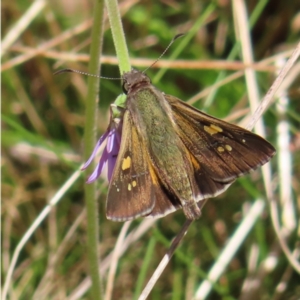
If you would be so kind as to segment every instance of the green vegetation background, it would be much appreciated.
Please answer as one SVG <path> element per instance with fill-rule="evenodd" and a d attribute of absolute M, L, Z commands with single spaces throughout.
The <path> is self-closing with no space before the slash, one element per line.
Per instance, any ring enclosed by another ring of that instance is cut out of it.
<path fill-rule="evenodd" d="M 50 1 L 41 12 L 27 27 L 16 42 L 5 53 L 2 63 L 6 67 L 2 75 L 2 285 L 5 279 L 12 254 L 20 239 L 54 194 L 82 163 L 84 115 L 87 77 L 68 73 L 53 77 L 54 70 L 67 67 L 83 71 L 87 70 L 86 56 L 76 57 L 75 61 L 70 60 L 71 54 L 89 54 L 90 24 L 78 34 L 72 33 L 69 39 L 60 39 L 55 46 L 36 53 L 30 58 L 13 65 L 15 59 L 26 55 L 48 42 L 56 40 L 63 32 L 79 26 L 91 19 L 93 7 L 93 1 Z M 44 299 L 66 299 L 88 275 L 88 266 L 86 254 L 86 221 L 84 217 L 84 203 L 83 186 L 88 174 L 83 173 L 81 177 L 64 196 L 48 217 L 38 228 L 22 250 L 12 279 L 10 299 L 34 299 L 42 292 Z M 193 224 L 180 247 L 150 295 L 149 299 L 190 299 L 199 284 L 204 278 L 242 218 L 249 205 L 257 198 L 265 195 L 260 170 L 237 181 L 227 192 L 208 202 L 204 209 L 202 218 Z M 259 299 L 298 299 L 300 294 L 299 277 L 291 270 L 288 278 L 286 290 L 279 294 L 274 290 L 290 267 L 288 261 L 282 253 L 272 226 L 267 204 L 264 212 L 254 229 L 247 238 L 207 299 L 237 299 L 248 295 L 242 292 L 242 286 L 250 275 L 260 280 Z M 142 59 L 156 59 L 176 34 L 189 31 L 212 1 L 184 1 L 121 1 L 120 5 L 125 34 L 131 58 L 138 58 L 143 71 L 150 63 Z M 180 229 L 185 220 L 182 210 L 161 219 L 120 257 L 114 285 L 113 299 L 132 299 L 137 292 L 137 280 L 144 276 L 141 272 L 146 253 L 150 253 L 150 262 L 145 271 L 143 287 L 160 261 L 172 239 Z M 251 33 L 255 60 L 259 61 L 281 52 L 294 48 L 299 38 L 300 27 L 299 6 L 295 1 L 247 1 L 249 16 L 262 5 Z M 213 11 L 188 44 L 181 52 L 178 59 L 196 63 L 202 60 L 226 60 L 236 42 L 231 3 L 227 1 L 215 1 Z M 227 77 L 235 71 L 175 67 L 171 66 L 161 79 L 152 82 L 161 90 L 187 101 L 202 90 L 213 85 L 221 71 Z M 205 108 L 206 112 L 220 118 L 227 117 L 236 124 L 249 108 L 244 77 L 239 78 L 221 86 L 211 98 L 202 98 L 193 105 L 201 109 L 210 101 L 210 105 Z M 291 154 L 293 158 L 293 193 L 296 208 L 299 203 L 299 100 L 299 77 L 287 92 L 290 100 L 287 119 L 291 127 Z M 103 258 L 113 250 L 122 225 L 105 219 L 106 177 L 99 179 L 99 221 L 101 228 L 99 239 L 99 250 Z M 108 107 L 122 91 L 120 81 L 101 80 L 99 103 L 97 137 L 105 131 L 109 120 Z M 25 0 L 13 2 L 2 1 L 2 34 L 3 38 L 33 2 Z M 118 67 L 114 59 L 115 52 L 110 30 L 106 19 L 103 53 L 106 57 L 101 72 L 105 77 L 119 77 Z M 267 139 L 276 146 L 278 118 L 274 104 L 264 116 Z M 270 72 L 257 72 L 261 96 L 265 94 L 276 75 Z M 274 270 L 263 272 L 262 264 L 272 253 L 278 259 Z M 254 271 L 248 267 L 253 248 L 257 246 L 257 258 Z M 272 162 L 274 169 L 273 187 L 277 193 L 278 175 L 276 157 Z M 175 42 L 162 60 L 167 60 L 176 50 Z M 298 235 L 295 231 L 288 242 L 292 250 Z M 158 69 L 154 67 L 146 72 L 154 79 Z M 131 225 L 132 230 L 142 222 L 140 218 Z M 91 299 L 88 291 L 80 299 Z M 241 55 L 239 50 L 235 60 L 241 61 Z M 68 59 L 62 59 L 63 52 Z"/>

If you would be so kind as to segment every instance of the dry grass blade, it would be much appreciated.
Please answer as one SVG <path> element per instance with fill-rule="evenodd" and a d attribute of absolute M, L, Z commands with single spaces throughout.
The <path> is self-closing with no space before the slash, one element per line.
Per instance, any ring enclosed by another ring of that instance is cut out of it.
<path fill-rule="evenodd" d="M 127 236 L 124 241 L 120 250 L 119 251 L 119 255 L 122 256 L 128 248 L 142 237 L 153 225 L 156 221 L 157 220 L 151 219 L 145 219 L 137 228 L 132 230 Z M 76 300 L 81 299 L 83 295 L 87 292 L 91 285 L 91 281 L 89 276 L 86 277 L 86 278 L 79 283 L 69 296 L 67 300 Z M 99 267 L 101 274 L 105 274 L 111 264 L 113 253 L 111 253 L 102 260 L 102 263 Z"/>
<path fill-rule="evenodd" d="M 48 215 L 52 208 L 54 206 L 60 201 L 65 194 L 76 181 L 80 177 L 81 173 L 80 169 L 75 172 L 57 192 L 40 214 L 35 220 L 34 222 L 28 229 L 18 244 L 13 254 L 9 269 L 6 277 L 4 287 L 2 293 L 2 299 L 5 300 L 7 295 L 13 272 L 17 262 L 19 256 L 21 251 L 26 243 L 34 232 Z"/>
<path fill-rule="evenodd" d="M 108 300 L 112 299 L 113 287 L 115 275 L 119 258 L 120 258 L 121 251 L 121 247 L 124 242 L 125 236 L 132 222 L 128 221 L 129 222 L 125 222 L 118 237 L 118 239 L 116 243 L 115 248 L 112 254 L 112 259 L 108 275 L 105 296 L 104 300 Z"/>
<path fill-rule="evenodd" d="M 160 276 L 170 261 L 175 251 L 186 234 L 189 228 L 193 221 L 189 220 L 186 220 L 179 232 L 173 240 L 170 247 L 167 252 L 163 257 L 160 263 L 151 277 L 143 291 L 139 297 L 139 300 L 143 300 L 147 299 L 148 296 L 156 283 L 160 277 Z"/>
<path fill-rule="evenodd" d="M 210 292 L 213 286 L 219 278 L 226 268 L 238 249 L 239 249 L 243 242 L 246 237 L 252 229 L 255 223 L 263 211 L 265 205 L 263 200 L 258 199 L 253 205 L 233 235 L 228 242 L 227 246 L 224 249 L 218 258 L 216 262 L 209 272 L 206 280 L 201 283 L 195 294 L 195 299 L 199 300 L 205 299 Z"/>
<path fill-rule="evenodd" d="M 27 28 L 30 23 L 33 19 L 37 17 L 42 10 L 43 10 L 47 3 L 45 0 L 35 0 L 32 4 L 28 9 L 27 11 L 10 30 L 4 38 L 3 37 L 1 48 L 1 57 L 5 54 L 10 47 L 19 37 Z"/>

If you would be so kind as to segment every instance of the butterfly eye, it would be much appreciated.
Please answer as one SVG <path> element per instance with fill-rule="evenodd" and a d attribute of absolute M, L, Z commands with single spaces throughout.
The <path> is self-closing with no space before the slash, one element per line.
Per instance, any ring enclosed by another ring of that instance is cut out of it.
<path fill-rule="evenodd" d="M 127 95 L 129 87 L 128 83 L 124 81 L 122 88 L 124 93 Z"/>

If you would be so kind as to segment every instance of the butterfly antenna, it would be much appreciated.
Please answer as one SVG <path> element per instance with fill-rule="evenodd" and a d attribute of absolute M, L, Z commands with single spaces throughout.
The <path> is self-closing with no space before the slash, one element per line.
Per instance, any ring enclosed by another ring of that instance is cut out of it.
<path fill-rule="evenodd" d="M 100 78 L 102 79 L 117 80 L 121 80 L 121 78 L 117 78 L 105 77 L 93 74 L 92 74 L 85 72 L 80 71 L 73 69 L 63 69 L 58 71 L 57 71 L 52 75 L 56 75 L 69 72 L 72 73 L 76 73 L 89 76 L 92 77 Z"/>
<path fill-rule="evenodd" d="M 72 73 L 76 73 L 88 76 L 104 79 L 115 80 L 122 80 L 122 78 L 117 78 L 105 77 L 94 74 L 92 74 L 85 72 L 73 69 L 66 68 L 66 69 L 59 70 L 54 73 L 53 75 L 56 75 L 69 72 Z M 184 35 L 185 34 L 177 34 L 171 41 L 164 51 L 162 53 L 150 66 L 146 68 L 143 72 L 144 73 L 150 68 L 158 62 L 163 56 L 174 42 L 180 37 Z"/>
<path fill-rule="evenodd" d="M 171 41 L 164 51 L 162 53 L 150 66 L 146 68 L 143 72 L 144 73 L 149 69 L 155 65 L 164 55 L 168 50 L 170 47 L 175 41 L 176 40 L 180 37 L 184 35 L 185 34 L 180 33 L 182 34 L 179 34 L 175 35 L 175 36 Z"/>

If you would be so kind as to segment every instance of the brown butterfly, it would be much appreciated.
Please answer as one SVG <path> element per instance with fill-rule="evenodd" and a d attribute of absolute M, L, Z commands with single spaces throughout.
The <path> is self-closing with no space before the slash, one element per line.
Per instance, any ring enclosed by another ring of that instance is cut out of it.
<path fill-rule="evenodd" d="M 127 97 L 124 109 L 122 135 L 120 148 L 110 182 L 107 200 L 107 217 L 115 221 L 126 221 L 142 216 L 160 217 L 181 208 L 188 219 L 197 219 L 200 215 L 199 201 L 218 195 L 228 188 L 235 179 L 268 162 L 275 153 L 274 147 L 263 138 L 247 130 L 208 115 L 185 103 L 173 96 L 164 94 L 153 86 L 150 80 L 143 72 L 133 70 L 123 75 L 123 87 Z"/>

